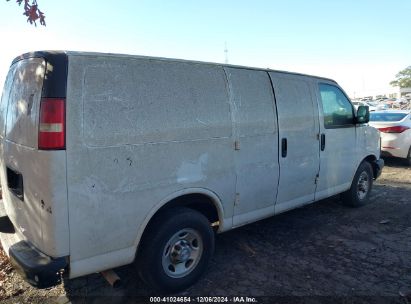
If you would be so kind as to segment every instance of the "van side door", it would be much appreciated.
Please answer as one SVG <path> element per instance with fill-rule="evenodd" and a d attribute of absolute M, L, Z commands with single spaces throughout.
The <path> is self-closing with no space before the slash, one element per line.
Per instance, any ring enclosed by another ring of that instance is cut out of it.
<path fill-rule="evenodd" d="M 331 196 L 346 190 L 350 187 L 352 179 L 356 169 L 357 163 L 356 126 L 354 120 L 354 110 L 350 101 L 344 92 L 334 82 L 318 81 L 316 90 L 320 115 L 321 140 L 320 173 L 317 187 L 316 200 Z"/>
<path fill-rule="evenodd" d="M 237 226 L 263 218 L 274 214 L 274 203 L 276 198 L 279 172 L 278 163 L 278 133 L 273 93 L 271 83 L 267 72 L 254 70 L 231 68 L 224 68 L 228 82 L 229 88 L 231 114 L 233 123 L 234 150 L 234 158 L 236 174 L 236 196 L 234 206 L 233 226 Z"/>
<path fill-rule="evenodd" d="M 278 115 L 279 139 L 279 154 L 280 176 L 277 199 L 275 206 L 275 213 L 279 213 L 314 201 L 316 188 L 316 180 L 319 169 L 319 142 L 317 137 L 319 130 L 319 116 L 317 107 L 311 87 L 311 79 L 307 77 L 303 76 L 274 72 L 269 72 L 273 85 Z"/>

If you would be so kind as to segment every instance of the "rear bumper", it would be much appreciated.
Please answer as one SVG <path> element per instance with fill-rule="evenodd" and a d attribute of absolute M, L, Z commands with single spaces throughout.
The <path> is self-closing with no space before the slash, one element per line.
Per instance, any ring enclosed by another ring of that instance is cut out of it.
<path fill-rule="evenodd" d="M 409 138 L 407 132 L 400 133 L 381 133 L 381 153 L 387 154 L 393 157 L 403 158 L 407 158 L 408 153 L 409 149 Z"/>
<path fill-rule="evenodd" d="M 407 158 L 408 150 L 405 148 L 381 148 L 381 156 L 389 157 L 406 158 Z"/>
<path fill-rule="evenodd" d="M 44 254 L 24 240 L 20 239 L 11 222 L 5 213 L 0 211 L 0 238 L 3 249 L 9 257 L 12 264 L 16 271 L 20 273 L 26 281 L 28 281 L 30 284 L 39 288 L 44 288 L 56 285 L 61 282 L 62 272 L 68 265 L 66 257 L 54 258 L 48 256 Z M 2 203 L 0 200 L 0 204 L 2 208 Z"/>
<path fill-rule="evenodd" d="M 384 160 L 382 159 L 377 159 L 379 160 L 375 160 L 372 164 L 373 168 L 374 179 L 376 179 L 381 175 L 383 167 L 384 167 Z"/>

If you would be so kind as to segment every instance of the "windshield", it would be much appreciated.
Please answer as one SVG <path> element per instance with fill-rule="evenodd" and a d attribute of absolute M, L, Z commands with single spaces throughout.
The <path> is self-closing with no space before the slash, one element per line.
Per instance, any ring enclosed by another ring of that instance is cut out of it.
<path fill-rule="evenodd" d="M 390 122 L 399 121 L 403 119 L 407 114 L 408 113 L 370 113 L 370 121 L 383 121 Z"/>

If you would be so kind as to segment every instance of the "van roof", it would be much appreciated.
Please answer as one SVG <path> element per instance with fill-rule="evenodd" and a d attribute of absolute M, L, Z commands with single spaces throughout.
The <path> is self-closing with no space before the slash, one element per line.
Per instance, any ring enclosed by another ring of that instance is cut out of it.
<path fill-rule="evenodd" d="M 73 56 L 93 56 L 91 57 L 100 56 L 121 58 L 140 59 L 144 59 L 166 61 L 200 64 L 219 66 L 261 71 L 274 72 L 295 75 L 313 77 L 319 79 L 330 81 L 336 83 L 336 81 L 332 79 L 324 77 L 313 75 L 301 73 L 278 70 L 267 68 L 260 68 L 237 65 L 199 61 L 192 60 L 178 59 L 162 57 L 157 57 L 137 55 L 110 53 L 88 52 L 73 51 L 57 50 L 46 50 L 42 51 L 36 51 L 23 54 L 17 57 L 13 60 L 12 65 L 16 62 L 24 59 L 36 57 L 41 57 L 47 59 L 50 57 L 56 58 L 62 55 Z"/>

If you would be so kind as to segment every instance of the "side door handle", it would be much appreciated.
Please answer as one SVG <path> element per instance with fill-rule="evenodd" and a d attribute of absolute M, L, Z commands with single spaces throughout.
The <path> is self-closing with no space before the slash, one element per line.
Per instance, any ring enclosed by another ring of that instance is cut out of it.
<path fill-rule="evenodd" d="M 325 149 L 325 135 L 323 132 L 321 135 L 321 144 L 320 142 L 321 147 L 321 151 L 324 151 Z"/>
<path fill-rule="evenodd" d="M 287 155 L 287 140 L 286 138 L 282 138 L 281 145 L 281 154 L 284 159 Z"/>

